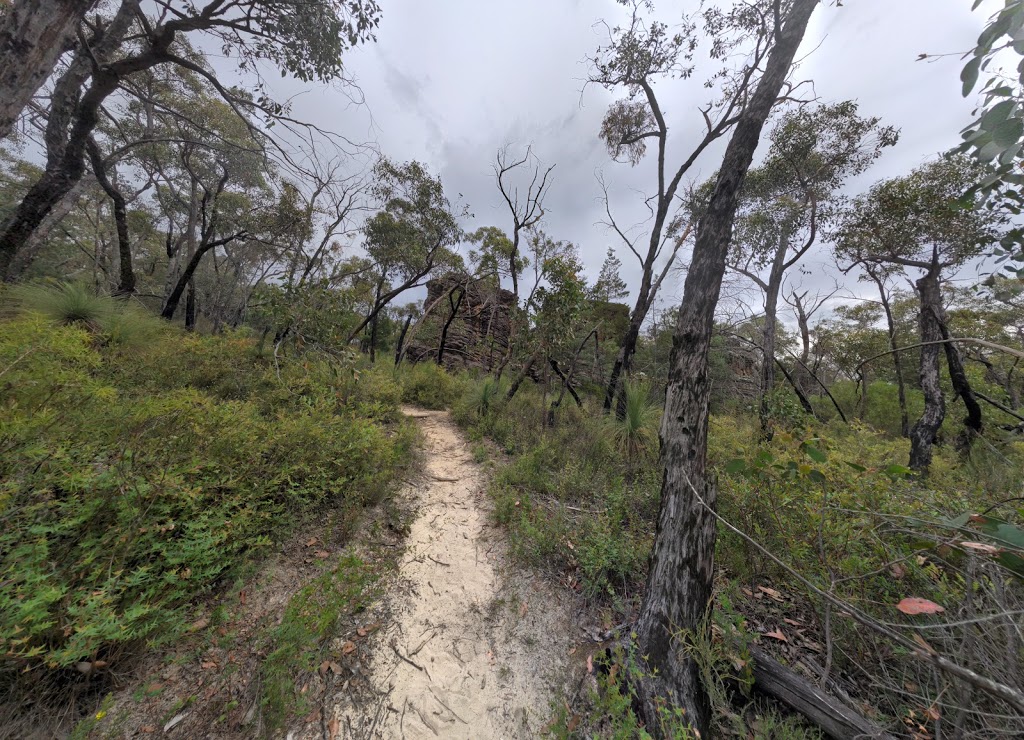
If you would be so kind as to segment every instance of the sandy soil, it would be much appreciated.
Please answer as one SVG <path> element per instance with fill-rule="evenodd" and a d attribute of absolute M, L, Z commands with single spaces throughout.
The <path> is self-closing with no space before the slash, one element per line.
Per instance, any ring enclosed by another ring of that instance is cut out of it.
<path fill-rule="evenodd" d="M 536 738 L 553 716 L 552 703 L 565 693 L 573 647 L 580 639 L 565 598 L 534 578 L 510 567 L 505 557 L 501 532 L 488 524 L 485 495 L 485 477 L 447 413 L 405 409 L 421 426 L 424 442 L 422 477 L 403 492 L 418 513 L 406 542 L 407 549 L 387 596 L 376 608 L 384 625 L 368 646 L 368 695 L 348 682 L 335 693 L 329 735 L 348 738 Z"/>

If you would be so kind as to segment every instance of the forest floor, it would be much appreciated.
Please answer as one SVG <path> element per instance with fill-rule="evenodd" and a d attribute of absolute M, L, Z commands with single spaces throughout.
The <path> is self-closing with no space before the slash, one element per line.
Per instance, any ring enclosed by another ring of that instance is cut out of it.
<path fill-rule="evenodd" d="M 146 659 L 133 679 L 109 700 L 86 737 L 246 738 L 267 735 L 298 740 L 340 740 L 344 738 L 537 738 L 556 715 L 556 707 L 581 689 L 594 643 L 579 625 L 581 614 L 572 591 L 556 590 L 543 579 L 510 562 L 504 531 L 490 521 L 486 474 L 447 412 L 403 409 L 419 425 L 423 442 L 419 469 L 390 503 L 367 515 L 347 542 L 330 515 L 305 527 L 258 573 L 202 613 L 192 637 Z M 328 564 L 338 557 L 353 557 L 373 572 L 374 585 L 362 591 L 359 603 L 339 617 L 320 644 L 294 643 L 296 663 L 282 662 L 281 640 L 300 596 L 316 608 L 326 599 L 315 593 L 325 576 L 346 577 L 343 564 L 331 571 Z M 273 692 L 267 692 L 274 670 L 284 672 L 287 684 L 278 722 L 272 721 Z"/>
<path fill-rule="evenodd" d="M 340 737 L 469 738 L 537 737 L 553 715 L 552 700 L 564 695 L 577 642 L 567 594 L 557 594 L 535 577 L 514 568 L 505 557 L 504 533 L 489 523 L 485 476 L 447 412 L 405 411 L 418 420 L 424 439 L 424 462 L 421 481 L 404 492 L 419 513 L 410 530 L 399 569 L 379 607 L 383 625 L 372 641 L 366 686 L 370 693 L 338 691 L 331 720 L 340 728 Z M 319 738 L 319 734 L 306 732 L 302 738 Z"/>

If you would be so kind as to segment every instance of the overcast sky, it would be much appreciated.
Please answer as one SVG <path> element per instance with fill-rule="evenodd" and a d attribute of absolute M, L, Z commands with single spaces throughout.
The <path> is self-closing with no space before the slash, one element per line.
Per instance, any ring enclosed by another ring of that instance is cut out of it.
<path fill-rule="evenodd" d="M 529 144 L 544 163 L 557 165 L 547 204 L 546 229 L 550 235 L 577 243 L 590 276 L 596 275 L 608 246 L 620 246 L 600 222 L 604 216 L 596 174 L 602 171 L 611 189 L 613 210 L 622 224 L 634 224 L 645 217 L 644 195 L 652 192 L 653 163 L 649 159 L 635 168 L 612 161 L 596 135 L 611 95 L 595 85 L 585 86 L 587 59 L 606 36 L 602 18 L 612 24 L 623 18 L 623 9 L 611 0 L 380 0 L 384 15 L 375 43 L 348 54 L 348 68 L 365 96 L 365 107 L 355 109 L 339 90 L 278 82 L 278 91 L 289 96 L 304 89 L 293 101 L 297 116 L 357 138 L 377 141 L 382 153 L 396 160 L 419 159 L 440 175 L 452 200 L 461 195 L 475 217 L 466 227 L 511 225 L 495 185 L 492 167 L 496 151 L 506 143 L 522 151 Z M 850 188 L 857 193 L 876 180 L 904 173 L 959 141 L 958 132 L 969 120 L 972 104 L 961 97 L 958 78 L 962 62 L 957 54 L 933 61 L 916 61 L 919 54 L 959 53 L 972 47 L 989 12 L 996 8 L 993 0 L 972 14 L 969 0 L 846 0 L 841 7 L 829 0 L 817 9 L 800 55 L 803 60 L 795 78 L 812 80 L 819 102 L 859 101 L 861 115 L 877 116 L 902 130 L 900 142 Z M 701 119 L 697 108 L 708 96 L 699 84 L 666 84 L 658 90 L 670 126 L 670 161 L 681 162 L 700 133 Z M 827 245 L 805 262 L 811 274 L 803 279 L 810 288 L 826 285 Z M 659 15 L 668 22 L 677 22 L 683 10 L 696 8 L 697 0 L 668 2 L 657 3 Z M 723 147 L 708 149 L 691 174 L 700 181 L 716 169 Z M 627 283 L 638 283 L 639 268 L 631 254 L 619 248 Z M 663 302 L 679 301 L 681 274 L 666 289 Z"/>

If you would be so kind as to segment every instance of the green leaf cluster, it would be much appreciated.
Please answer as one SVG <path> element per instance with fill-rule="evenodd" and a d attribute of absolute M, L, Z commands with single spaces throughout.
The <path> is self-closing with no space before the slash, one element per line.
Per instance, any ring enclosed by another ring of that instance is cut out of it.
<path fill-rule="evenodd" d="M 171 639 L 188 622 L 188 606 L 243 564 L 264 551 L 307 511 L 322 505 L 357 507 L 382 497 L 410 449 L 409 433 L 392 433 L 378 420 L 394 416 L 399 387 L 376 373 L 340 368 L 321 359 L 298 356 L 275 365 L 259 358 L 254 341 L 243 336 L 203 337 L 169 330 L 142 349 L 102 343 L 84 324 L 58 325 L 41 314 L 28 313 L 0 322 L 0 592 L 0 672 L 9 680 L 17 672 L 58 669 L 83 661 L 115 661 L 128 646 Z"/>

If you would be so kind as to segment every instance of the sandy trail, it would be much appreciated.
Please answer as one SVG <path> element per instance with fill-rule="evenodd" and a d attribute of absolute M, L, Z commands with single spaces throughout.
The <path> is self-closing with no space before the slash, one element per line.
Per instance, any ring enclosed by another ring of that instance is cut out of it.
<path fill-rule="evenodd" d="M 485 477 L 447 413 L 405 409 L 421 427 L 424 439 L 424 469 L 420 481 L 409 485 L 404 492 L 417 511 L 397 577 L 380 609 L 388 613 L 384 628 L 373 637 L 367 677 L 372 701 L 365 701 L 366 692 L 340 691 L 335 695 L 333 713 L 340 738 L 536 738 L 552 716 L 551 704 L 565 684 L 569 659 L 577 632 L 572 626 L 569 605 L 541 582 L 507 565 L 500 532 L 488 524 L 484 497 Z"/>

